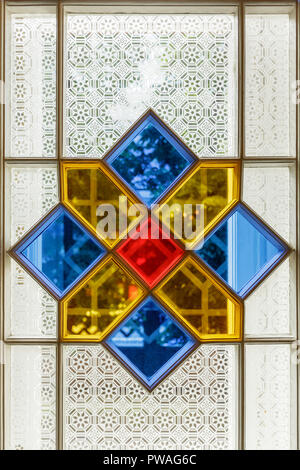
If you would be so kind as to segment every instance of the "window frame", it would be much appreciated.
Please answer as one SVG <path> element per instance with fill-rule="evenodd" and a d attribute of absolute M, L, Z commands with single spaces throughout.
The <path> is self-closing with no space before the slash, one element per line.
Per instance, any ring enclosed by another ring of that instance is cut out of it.
<path fill-rule="evenodd" d="M 245 350 L 247 345 L 280 344 L 293 344 L 300 336 L 300 323 L 299 319 L 300 301 L 299 289 L 300 269 L 298 250 L 300 239 L 299 215 L 300 197 L 299 184 L 300 180 L 299 167 L 299 104 L 296 108 L 296 156 L 282 157 L 247 157 L 245 145 L 245 54 L 246 50 L 245 37 L 245 13 L 247 7 L 258 7 L 261 14 L 263 6 L 269 13 L 271 8 L 278 12 L 289 7 L 295 12 L 296 40 L 296 80 L 299 80 L 300 50 L 299 24 L 300 18 L 300 8 L 297 0 L 291 0 L 287 2 L 280 0 L 267 1 L 259 0 L 205 0 L 190 0 L 188 3 L 174 0 L 170 3 L 154 1 L 146 2 L 135 0 L 128 1 L 122 0 L 106 2 L 93 1 L 83 2 L 53 0 L 46 2 L 37 0 L 13 2 L 2 0 L 0 10 L 1 35 L 0 40 L 0 84 L 4 84 L 5 76 L 5 19 L 10 7 L 17 6 L 32 7 L 44 5 L 56 7 L 57 27 L 57 98 L 56 111 L 57 115 L 56 132 L 56 159 L 33 158 L 5 158 L 5 105 L 0 100 L 0 141 L 1 175 L 0 183 L 3 189 L 0 193 L 1 207 L 1 283 L 0 287 L 1 307 L 0 318 L 1 322 L 0 333 L 0 340 L 4 351 L 5 345 L 16 344 L 56 345 L 57 355 L 57 394 L 56 429 L 57 449 L 63 449 L 63 412 L 62 369 L 63 345 L 57 340 L 46 340 L 6 339 L 5 332 L 4 313 L 5 309 L 4 296 L 5 246 L 5 166 L 11 164 L 25 164 L 42 165 L 56 162 L 59 170 L 60 161 L 64 159 L 64 36 L 65 14 L 69 12 L 87 11 L 92 12 L 109 12 L 114 11 L 130 13 L 137 12 L 139 8 L 143 7 L 143 12 L 158 9 L 163 12 L 174 12 L 183 8 L 185 13 L 195 10 L 201 12 L 202 7 L 208 12 L 219 12 L 237 10 L 238 32 L 238 95 L 237 118 L 237 159 L 241 161 L 242 170 L 246 164 L 258 164 L 295 165 L 296 171 L 296 210 L 297 216 L 295 249 L 297 254 L 296 259 L 296 338 L 282 337 L 275 339 L 244 337 L 239 345 L 238 362 L 239 377 L 238 392 L 239 400 L 237 413 L 238 419 L 238 436 L 237 449 L 242 450 L 246 448 L 245 422 L 246 418 L 245 399 Z M 0 392 L 1 396 L 0 405 L 0 448 L 4 450 L 5 442 L 4 437 L 5 427 L 4 416 L 5 412 L 4 395 L 4 365 L 0 363 Z M 299 448 L 300 444 L 299 433 L 299 410 L 291 415 L 294 420 L 291 432 L 291 448 Z M 298 363 L 296 381 L 298 409 L 300 404 L 299 385 L 299 377 L 300 368 Z"/>

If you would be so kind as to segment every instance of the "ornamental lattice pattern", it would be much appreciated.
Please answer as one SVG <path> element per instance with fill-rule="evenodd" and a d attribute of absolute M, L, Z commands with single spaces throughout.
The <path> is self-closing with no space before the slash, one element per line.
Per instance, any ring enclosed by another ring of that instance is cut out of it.
<path fill-rule="evenodd" d="M 233 135 L 235 124 L 235 94 L 236 66 L 234 57 L 236 36 L 234 15 L 159 15 L 69 15 L 67 21 L 66 84 L 66 157 L 94 158 L 101 157 L 141 114 L 150 106 L 170 126 L 198 156 L 217 157 L 234 156 L 236 151 Z"/>
<path fill-rule="evenodd" d="M 235 433 L 236 373 L 236 347 L 229 345 L 202 345 L 160 385 L 150 393 L 141 385 L 100 345 L 90 346 L 64 346 L 64 371 L 65 449 L 72 449 L 224 449 L 235 448 L 236 437 Z"/>
<path fill-rule="evenodd" d="M 6 279 L 10 283 L 7 316 L 10 311 L 10 326 L 8 335 L 15 337 L 56 337 L 56 322 L 57 308 L 56 301 L 43 289 L 18 265 L 13 261 L 9 259 L 10 274 Z M 10 232 L 10 245 L 14 243 L 47 212 L 58 202 L 57 172 L 56 168 L 50 167 L 40 168 L 34 167 L 28 168 L 12 167 L 7 174 L 10 184 L 11 217 L 9 222 Z"/>
<path fill-rule="evenodd" d="M 293 246 L 295 242 L 295 214 L 296 210 L 295 205 L 295 171 L 294 167 L 279 167 L 267 166 L 249 167 L 245 166 L 243 170 L 243 200 L 280 235 Z"/>
<path fill-rule="evenodd" d="M 290 22 L 289 15 L 260 15 L 255 14 L 246 16 L 246 126 L 246 155 L 251 156 L 291 156 L 295 153 L 294 144 L 289 141 L 296 134 L 290 125 L 290 84 L 289 80 L 290 66 L 289 62 L 290 58 Z"/>
<path fill-rule="evenodd" d="M 246 363 L 245 362 L 246 378 L 245 386 L 246 388 L 246 448 L 260 450 L 264 449 L 273 450 L 288 450 L 294 445 L 291 441 L 291 435 L 294 435 L 294 427 L 293 418 L 295 411 L 291 404 L 295 391 L 296 363 L 291 356 L 291 346 L 288 344 L 272 344 L 268 345 L 247 345 L 245 353 Z"/>
<path fill-rule="evenodd" d="M 295 300 L 295 261 L 293 255 L 274 271 L 245 302 L 245 334 L 250 337 L 263 337 L 290 336 L 295 334 L 295 315 L 296 309 Z M 243 200 L 278 233 L 294 247 L 295 238 L 295 180 L 293 167 L 272 167 L 261 166 L 257 167 L 245 166 L 243 170 Z"/>
<path fill-rule="evenodd" d="M 6 410 L 6 423 L 7 427 L 6 448 L 14 450 L 38 450 L 56 449 L 56 346 L 18 345 L 12 345 L 7 348 L 7 361 L 10 367 L 6 367 L 6 385 L 10 398 Z"/>
<path fill-rule="evenodd" d="M 11 18 L 9 36 L 11 51 L 7 56 L 7 81 L 9 85 L 6 98 L 8 104 L 6 118 L 10 131 L 7 135 L 7 157 L 55 157 L 56 151 L 56 17 L 52 14 L 41 14 L 20 15 L 12 14 Z"/>
<path fill-rule="evenodd" d="M 286 337 L 295 336 L 295 317 L 296 319 L 295 284 L 293 275 L 295 272 L 295 258 L 292 256 L 279 266 L 245 301 L 245 335 L 248 337 L 274 337 Z"/>

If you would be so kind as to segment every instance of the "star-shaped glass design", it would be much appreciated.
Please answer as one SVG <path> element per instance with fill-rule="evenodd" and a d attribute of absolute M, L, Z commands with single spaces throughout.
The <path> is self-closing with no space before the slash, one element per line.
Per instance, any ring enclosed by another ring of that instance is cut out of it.
<path fill-rule="evenodd" d="M 284 242 L 267 228 L 263 223 L 242 204 L 238 204 L 230 213 L 209 235 L 205 240 L 203 245 L 200 249 L 196 250 L 197 255 L 243 299 L 259 281 L 263 280 L 270 271 L 288 252 L 288 248 Z"/>
<path fill-rule="evenodd" d="M 242 340 L 243 301 L 258 285 L 288 254 L 290 250 L 286 243 L 240 200 L 240 160 L 199 160 L 153 111 L 149 110 L 140 119 L 107 154 L 102 161 L 60 161 L 61 202 L 8 252 L 21 265 L 58 300 L 60 316 L 60 340 L 67 342 L 103 342 L 150 391 L 201 342 L 233 342 Z M 115 230 L 104 232 L 106 213 L 110 211 L 115 215 Z M 197 225 L 201 205 L 202 225 Z"/>
<path fill-rule="evenodd" d="M 118 359 L 122 361 L 141 382 L 150 390 L 162 380 L 170 370 L 197 346 L 197 342 L 175 318 L 155 300 L 150 297 L 140 305 L 105 339 L 104 343 Z"/>
<path fill-rule="evenodd" d="M 76 220 L 63 206 L 59 205 L 23 239 L 13 248 L 12 253 L 15 258 L 45 287 L 49 290 L 51 294 L 57 298 L 61 298 L 101 259 L 105 252 L 105 250 L 99 241 Z"/>

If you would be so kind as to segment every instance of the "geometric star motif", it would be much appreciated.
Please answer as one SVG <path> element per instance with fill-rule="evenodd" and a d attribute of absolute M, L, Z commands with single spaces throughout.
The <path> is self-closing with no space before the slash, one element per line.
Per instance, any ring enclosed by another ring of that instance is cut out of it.
<path fill-rule="evenodd" d="M 240 200 L 240 160 L 199 160 L 159 117 L 149 109 L 100 161 L 61 161 L 61 202 L 10 250 L 9 254 L 18 262 L 59 301 L 60 323 L 60 337 L 62 341 L 102 342 L 150 391 L 197 346 L 196 338 L 202 342 L 233 342 L 242 340 L 243 299 L 288 255 L 290 248 Z M 99 226 L 103 227 L 103 215 L 109 205 L 116 217 L 116 228 L 107 234 Z M 132 211 L 142 201 L 147 207 L 140 213 Z M 201 228 L 197 224 L 200 208 L 203 209 Z M 182 215 L 179 225 L 176 221 L 177 215 Z M 186 226 L 191 234 L 187 236 L 185 231 Z"/>

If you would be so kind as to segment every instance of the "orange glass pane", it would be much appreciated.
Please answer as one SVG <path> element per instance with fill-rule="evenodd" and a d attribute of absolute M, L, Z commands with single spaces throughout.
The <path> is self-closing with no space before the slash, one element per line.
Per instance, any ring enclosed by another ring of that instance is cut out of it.
<path fill-rule="evenodd" d="M 192 258 L 188 257 L 164 282 L 156 291 L 156 295 L 189 326 L 199 339 L 206 341 L 213 341 L 240 340 L 241 336 L 242 312 L 242 307 L 240 302 L 232 296 L 219 284 Z"/>
<path fill-rule="evenodd" d="M 170 227 L 176 234 L 186 245 L 195 246 L 198 241 L 227 213 L 238 200 L 239 196 L 239 164 L 235 162 L 231 163 L 222 163 L 201 163 L 197 167 L 163 202 L 158 210 L 160 217 L 165 224 Z M 196 219 L 199 214 L 203 223 L 197 226 Z M 189 238 L 187 237 L 188 231 L 195 232 L 193 236 Z M 179 227 L 174 224 L 174 220 L 181 221 Z M 199 211 L 195 204 L 202 205 L 202 211 Z M 187 209 L 186 204 L 190 204 L 192 210 Z"/>
<path fill-rule="evenodd" d="M 72 292 L 63 301 L 61 307 L 62 321 L 63 319 L 62 333 L 63 339 L 70 340 L 74 339 L 83 341 L 98 340 L 102 339 L 124 316 L 127 313 L 131 310 L 144 295 L 143 288 L 132 278 L 133 277 L 110 256 L 107 260 L 98 267 Z"/>
<path fill-rule="evenodd" d="M 141 217 L 128 217 L 127 212 L 130 207 L 138 201 L 128 194 L 123 186 L 99 163 L 62 163 L 63 201 L 80 219 L 84 223 L 98 235 L 110 248 L 114 246 L 123 235 L 136 224 Z M 109 231 L 111 227 L 107 227 L 108 236 L 103 236 L 103 231 L 100 230 L 99 223 L 103 217 L 99 212 L 99 204 L 103 206 L 110 205 L 115 213 L 113 231 L 115 227 L 115 235 Z M 120 228 L 120 218 L 125 215 L 125 228 Z M 127 197 L 127 202 L 121 202 L 120 197 Z"/>

